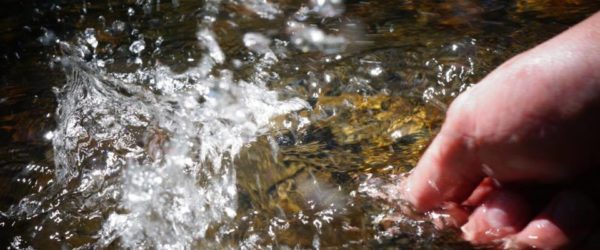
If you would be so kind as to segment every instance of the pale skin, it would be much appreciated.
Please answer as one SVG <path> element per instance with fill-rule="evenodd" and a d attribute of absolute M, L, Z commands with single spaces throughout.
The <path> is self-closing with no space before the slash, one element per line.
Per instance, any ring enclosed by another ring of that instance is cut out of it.
<path fill-rule="evenodd" d="M 472 88 L 459 96 L 450 106 L 443 126 L 403 186 L 403 195 L 418 211 L 429 211 L 451 206 L 461 211 L 450 211 L 454 218 L 453 225 L 461 227 L 465 239 L 477 244 L 485 244 L 502 241 L 505 247 L 550 249 L 577 248 L 589 243 L 589 235 L 598 229 L 598 204 L 600 176 L 596 174 L 600 166 L 600 12 L 532 49 L 514 57 L 497 68 Z"/>

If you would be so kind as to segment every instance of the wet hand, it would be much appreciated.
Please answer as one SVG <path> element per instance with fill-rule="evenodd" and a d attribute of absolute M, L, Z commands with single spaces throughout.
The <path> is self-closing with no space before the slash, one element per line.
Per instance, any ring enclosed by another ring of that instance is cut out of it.
<path fill-rule="evenodd" d="M 461 95 L 452 103 L 441 130 L 404 184 L 404 197 L 419 210 L 426 211 L 442 207 L 449 203 L 458 204 L 468 215 L 468 219 L 459 221 L 465 239 L 477 244 L 487 244 L 503 240 L 505 247 L 554 249 L 575 246 L 582 243 L 593 230 L 598 220 L 597 189 L 591 178 L 598 170 L 600 154 L 597 144 L 600 140 L 600 12 L 593 16 L 552 39 L 507 61 L 475 86 Z"/>

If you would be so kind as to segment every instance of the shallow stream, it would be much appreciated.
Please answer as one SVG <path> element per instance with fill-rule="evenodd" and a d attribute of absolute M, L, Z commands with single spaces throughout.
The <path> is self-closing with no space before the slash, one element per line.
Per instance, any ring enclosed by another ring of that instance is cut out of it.
<path fill-rule="evenodd" d="M 547 0 L 473 1 L 241 0 L 177 0 L 95 1 L 79 0 L 25 1 L 7 0 L 0 11 L 0 247 L 12 249 L 260 249 L 473 249 L 452 230 L 436 230 L 427 216 L 407 215 L 397 195 L 397 183 L 414 165 L 443 120 L 445 109 L 451 100 L 505 60 L 549 38 L 600 9 L 598 1 L 553 1 Z"/>

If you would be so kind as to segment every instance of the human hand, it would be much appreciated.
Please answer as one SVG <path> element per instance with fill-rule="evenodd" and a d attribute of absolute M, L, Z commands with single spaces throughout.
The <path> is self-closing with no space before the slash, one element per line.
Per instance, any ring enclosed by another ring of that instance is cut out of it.
<path fill-rule="evenodd" d="M 509 60 L 491 73 L 478 84 L 458 97 L 451 105 L 441 130 L 404 184 L 404 196 L 417 210 L 426 211 L 438 208 L 448 203 L 461 204 L 468 216 L 466 221 L 458 219 L 464 238 L 476 244 L 485 244 L 505 239 L 505 247 L 554 249 L 574 246 L 582 241 L 594 228 L 598 220 L 597 199 L 594 195 L 597 180 L 588 177 L 598 172 L 600 161 L 600 150 L 597 144 L 600 140 L 600 12 L 591 17 L 554 38 Z"/>

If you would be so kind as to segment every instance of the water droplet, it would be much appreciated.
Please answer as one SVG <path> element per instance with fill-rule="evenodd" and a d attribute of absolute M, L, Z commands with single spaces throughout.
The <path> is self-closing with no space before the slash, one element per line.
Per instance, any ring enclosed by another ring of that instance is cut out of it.
<path fill-rule="evenodd" d="M 84 38 L 87 43 L 94 48 L 95 48 L 98 46 L 98 42 L 95 36 L 95 30 L 92 28 L 86 28 L 84 32 Z"/>
<path fill-rule="evenodd" d="M 47 132 L 44 136 L 44 139 L 49 140 L 49 141 L 53 139 L 54 135 L 54 132 L 52 131 Z"/>
<path fill-rule="evenodd" d="M 237 214 L 236 211 L 229 207 L 226 207 L 225 210 L 226 215 L 231 218 L 234 218 L 236 215 Z"/>
<path fill-rule="evenodd" d="M 105 67 L 106 63 L 104 60 L 99 59 L 96 63 L 98 67 Z"/>
<path fill-rule="evenodd" d="M 307 52 L 317 50 L 327 54 L 331 54 L 338 53 L 344 50 L 347 44 L 347 41 L 345 37 L 338 35 L 331 35 L 327 34 L 319 28 L 292 21 L 293 22 L 288 22 L 288 30 L 292 32 L 291 41 L 297 48 L 304 52 Z"/>
<path fill-rule="evenodd" d="M 159 36 L 156 40 L 155 42 L 155 46 L 158 47 L 160 47 L 164 41 L 164 38 L 161 36 Z"/>
<path fill-rule="evenodd" d="M 320 248 L 320 239 L 318 235 L 319 234 L 315 234 L 313 237 L 312 244 L 313 248 L 319 250 Z"/>
<path fill-rule="evenodd" d="M 225 56 L 215 38 L 215 36 L 213 32 L 209 30 L 203 29 L 205 30 L 200 30 L 197 34 L 197 38 L 202 44 L 204 46 L 208 49 L 209 55 L 215 62 L 219 63 L 223 63 L 225 59 Z"/>
<path fill-rule="evenodd" d="M 255 52 L 260 54 L 264 54 L 272 50 L 269 47 L 271 40 L 263 35 L 259 33 L 246 33 L 243 38 L 244 45 L 251 50 Z"/>
<path fill-rule="evenodd" d="M 245 1 L 241 1 L 246 8 L 251 11 L 255 13 L 262 18 L 269 19 L 274 19 L 277 15 L 281 13 L 281 9 L 280 11 L 275 3 L 270 3 L 270 1 L 262 0 L 247 0 Z"/>
<path fill-rule="evenodd" d="M 145 48 L 145 44 L 144 40 L 136 40 L 130 45 L 129 50 L 133 53 L 138 54 L 142 52 Z"/>
<path fill-rule="evenodd" d="M 48 46 L 54 44 L 57 40 L 56 36 L 53 31 L 49 30 L 45 28 L 42 28 L 43 32 L 42 36 L 38 37 L 38 41 L 45 46 Z"/>
<path fill-rule="evenodd" d="M 104 16 L 100 15 L 98 18 L 98 22 L 103 26 L 105 25 L 106 20 Z"/>
<path fill-rule="evenodd" d="M 125 31 L 126 25 L 123 21 L 117 20 L 112 23 L 112 32 L 116 34 L 121 33 Z"/>
<path fill-rule="evenodd" d="M 303 6 L 294 14 L 294 18 L 298 21 L 304 21 L 308 19 L 310 11 L 308 7 L 304 6 Z"/>
<path fill-rule="evenodd" d="M 324 74 L 324 79 L 326 83 L 331 83 L 332 79 L 332 75 L 330 74 L 326 74 L 328 73 Z"/>
<path fill-rule="evenodd" d="M 325 17 L 334 17 L 340 15 L 344 10 L 341 0 L 312 0 L 311 2 L 312 8 L 313 6 L 312 11 L 313 11 L 319 14 L 320 16 Z"/>
<path fill-rule="evenodd" d="M 380 67 L 379 66 L 372 68 L 369 72 L 370 75 L 376 77 L 374 76 L 379 76 L 383 71 L 384 70 Z"/>

